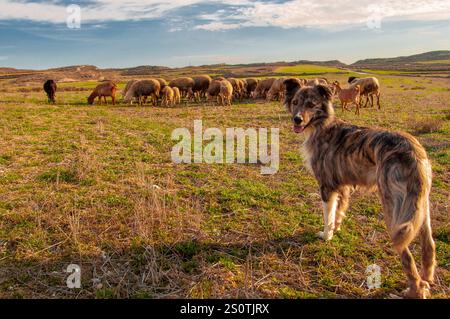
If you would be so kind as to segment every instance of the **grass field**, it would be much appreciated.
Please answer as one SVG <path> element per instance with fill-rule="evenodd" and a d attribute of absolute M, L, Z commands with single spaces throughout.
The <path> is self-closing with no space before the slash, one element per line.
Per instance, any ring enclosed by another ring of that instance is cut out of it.
<path fill-rule="evenodd" d="M 208 105 L 181 105 L 173 108 L 125 106 L 86 106 L 87 92 L 58 92 L 56 105 L 47 105 L 43 92 L 19 92 L 12 89 L 0 94 L 0 297 L 67 298 L 166 298 L 183 297 L 206 298 L 318 298 L 389 298 L 392 294 L 399 295 L 406 285 L 399 258 L 393 250 L 383 221 L 380 204 L 375 194 L 355 192 L 342 231 L 330 242 L 322 242 L 314 236 L 322 227 L 321 204 L 315 179 L 305 170 L 299 150 L 303 137 L 292 133 L 289 117 L 280 104 L 248 101 L 225 108 Z M 437 247 L 437 278 L 431 290 L 434 298 L 450 298 L 450 240 L 449 229 L 450 149 L 450 79 L 395 77 L 381 75 L 382 109 L 364 108 L 360 117 L 337 108 L 337 115 L 353 123 L 407 131 L 415 135 L 426 148 L 432 161 L 434 176 L 431 198 L 432 224 Z M 173 143 L 170 138 L 172 130 L 178 127 L 192 128 L 194 119 L 202 119 L 204 127 L 280 128 L 280 169 L 276 175 L 261 176 L 258 165 L 240 165 L 172 164 L 170 154 Z M 66 288 L 66 266 L 77 263 L 82 268 L 82 289 Z M 381 266 L 382 286 L 378 289 L 366 289 L 366 267 L 372 264 Z M 308 66 L 277 69 L 283 73 L 310 73 Z M 346 81 L 344 76 L 324 67 L 325 76 L 332 80 Z M 420 247 L 415 243 L 411 248 L 418 261 Z M 69 86 L 85 86 L 71 82 Z"/>
<path fill-rule="evenodd" d="M 302 64 L 300 65 L 279 67 L 275 69 L 275 73 L 285 74 L 289 74 L 295 76 L 310 76 L 321 75 L 329 73 L 339 73 L 343 74 L 348 72 L 344 70 L 332 67 L 323 66 L 315 65 Z"/>

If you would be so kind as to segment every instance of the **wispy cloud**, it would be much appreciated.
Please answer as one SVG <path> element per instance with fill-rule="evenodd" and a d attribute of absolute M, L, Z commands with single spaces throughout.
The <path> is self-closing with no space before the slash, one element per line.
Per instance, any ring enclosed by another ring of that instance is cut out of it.
<path fill-rule="evenodd" d="M 423 20 L 450 19 L 450 0 L 404 0 L 400 1 L 382 0 L 375 2 L 371 0 L 362 0 L 358 1 L 348 0 L 325 0 L 321 1 L 311 0 L 293 0 L 282 3 L 264 2 L 257 2 L 245 7 L 237 8 L 233 11 L 220 11 L 200 17 L 208 22 L 196 26 L 197 29 L 213 30 L 246 27 L 262 27 L 269 26 L 285 28 L 308 27 L 324 27 L 362 24 L 372 20 L 382 20 L 388 18 L 400 20 L 406 19 Z"/>
<path fill-rule="evenodd" d="M 365 23 L 370 19 L 406 19 L 425 20 L 450 19 L 450 0 L 403 0 L 399 1 L 387 0 L 362 0 L 358 1 L 348 0 L 325 0 L 321 1 L 311 0 L 258 0 L 254 1 L 244 0 L 114 0 L 92 0 L 81 4 L 81 13 L 82 23 L 99 23 L 111 21 L 144 20 L 172 17 L 172 13 L 179 9 L 194 6 L 198 6 L 200 13 L 183 17 L 186 21 L 193 21 L 189 25 L 195 29 L 213 31 L 235 29 L 245 27 L 264 27 L 269 26 L 285 28 L 308 27 L 325 27 L 351 25 Z M 33 2 L 22 0 L 0 0 L 0 20 L 26 20 L 38 22 L 57 23 L 65 23 L 68 16 L 66 9 L 67 4 L 60 0 L 50 0 L 39 2 Z M 214 10 L 202 13 L 202 5 L 214 5 Z M 181 27 L 175 27 L 170 31 L 178 31 Z"/>

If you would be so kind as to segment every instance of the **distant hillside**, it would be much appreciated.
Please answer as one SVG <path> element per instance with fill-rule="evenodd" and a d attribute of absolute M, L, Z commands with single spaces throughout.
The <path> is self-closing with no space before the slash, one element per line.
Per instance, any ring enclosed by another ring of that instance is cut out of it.
<path fill-rule="evenodd" d="M 365 69 L 390 70 L 419 71 L 446 70 L 450 70 L 450 51 L 433 51 L 409 56 L 404 56 L 392 58 L 380 58 L 360 60 L 350 65 L 352 68 Z"/>
<path fill-rule="evenodd" d="M 161 66 L 139 66 L 137 67 L 121 69 L 115 69 L 118 71 L 123 75 L 127 76 L 138 75 L 147 75 L 158 74 L 164 71 L 170 70 L 170 68 Z"/>

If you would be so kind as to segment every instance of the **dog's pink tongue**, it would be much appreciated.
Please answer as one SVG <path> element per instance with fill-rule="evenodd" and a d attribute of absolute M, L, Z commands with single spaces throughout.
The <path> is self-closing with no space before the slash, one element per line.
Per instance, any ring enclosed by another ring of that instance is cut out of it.
<path fill-rule="evenodd" d="M 295 133 L 302 133 L 304 129 L 304 127 L 300 126 L 294 126 L 293 129 Z"/>

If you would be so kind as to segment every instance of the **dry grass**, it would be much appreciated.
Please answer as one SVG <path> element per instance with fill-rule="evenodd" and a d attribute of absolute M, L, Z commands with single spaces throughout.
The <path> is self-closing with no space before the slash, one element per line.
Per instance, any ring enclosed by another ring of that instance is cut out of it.
<path fill-rule="evenodd" d="M 412 125 L 411 127 L 413 128 L 415 134 L 419 135 L 422 134 L 435 133 L 440 131 L 443 127 L 445 123 L 444 120 L 440 119 L 432 118 L 426 118 L 428 119 L 423 119 L 419 121 L 415 121 Z"/>
<path fill-rule="evenodd" d="M 314 234 L 321 228 L 321 206 L 316 182 L 304 168 L 299 151 L 300 137 L 291 132 L 289 118 L 279 103 L 245 102 L 227 109 L 203 104 L 167 108 L 116 106 L 87 106 L 85 92 L 59 92 L 57 105 L 47 105 L 42 92 L 18 92 L 0 93 L 0 293 L 0 297 L 65 298 L 173 298 L 178 297 L 215 298 L 284 298 L 353 297 L 385 298 L 398 293 L 406 286 L 399 259 L 392 249 L 383 221 L 380 203 L 374 194 L 355 194 L 341 233 L 328 243 L 317 240 Z M 438 256 L 437 280 L 433 288 L 434 298 L 450 297 L 449 243 L 450 127 L 448 117 L 450 92 L 435 89 L 448 86 L 449 80 L 382 76 L 382 110 L 363 108 L 361 117 L 338 109 L 336 114 L 353 123 L 410 131 L 412 123 L 424 116 L 443 119 L 439 128 L 416 134 L 426 148 L 433 163 L 432 221 Z M 170 158 L 171 145 L 170 134 L 175 127 L 192 128 L 194 119 L 203 119 L 204 127 L 280 127 L 280 171 L 272 176 L 261 176 L 257 165 L 174 165 Z M 374 262 L 381 267 L 383 283 L 381 289 L 369 290 L 364 285 L 366 267 Z M 82 289 L 68 289 L 65 284 L 67 266 L 73 262 L 82 267 Z M 423 91 L 405 92 L 400 86 L 425 86 Z M 331 79 L 345 82 L 345 75 L 330 75 Z M 412 252 L 419 257 L 419 245 L 413 244 Z"/>

